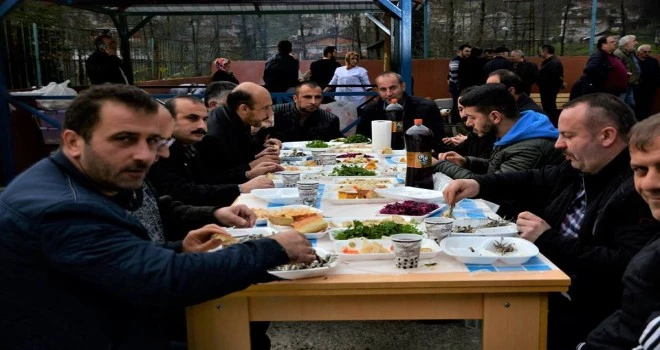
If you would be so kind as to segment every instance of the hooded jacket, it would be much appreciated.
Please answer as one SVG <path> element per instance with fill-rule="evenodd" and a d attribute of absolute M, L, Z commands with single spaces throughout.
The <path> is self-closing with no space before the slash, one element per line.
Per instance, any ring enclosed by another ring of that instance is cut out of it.
<path fill-rule="evenodd" d="M 465 167 L 461 167 L 448 161 L 440 161 L 436 167 L 436 172 L 441 172 L 455 179 L 471 178 L 479 174 L 507 172 L 521 170 L 539 168 L 545 165 L 559 164 L 563 158 L 561 151 L 554 148 L 554 144 L 558 136 L 558 132 L 545 115 L 531 110 L 520 113 L 521 117 L 505 135 L 495 142 L 493 151 L 488 159 L 467 156 Z"/>

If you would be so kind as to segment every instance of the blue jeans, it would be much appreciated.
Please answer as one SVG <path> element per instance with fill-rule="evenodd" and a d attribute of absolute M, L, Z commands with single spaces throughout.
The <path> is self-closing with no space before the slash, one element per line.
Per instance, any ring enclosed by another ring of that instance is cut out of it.
<path fill-rule="evenodd" d="M 636 108 L 635 107 L 634 91 L 634 87 L 629 85 L 625 93 L 620 94 L 620 98 L 632 109 Z"/>

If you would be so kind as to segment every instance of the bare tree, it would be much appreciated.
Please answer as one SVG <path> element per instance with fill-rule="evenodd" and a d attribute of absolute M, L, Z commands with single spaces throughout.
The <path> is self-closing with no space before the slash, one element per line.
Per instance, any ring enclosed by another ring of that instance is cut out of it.
<path fill-rule="evenodd" d="M 564 50 L 566 34 L 566 31 L 568 19 L 568 15 L 569 11 L 572 6 L 572 0 L 567 0 L 566 3 L 564 12 L 563 16 L 563 20 L 561 34 L 560 52 L 560 56 L 564 55 Z"/>
<path fill-rule="evenodd" d="M 307 53 L 305 37 L 304 30 L 304 24 L 303 19 L 301 14 L 299 14 L 298 17 L 299 21 L 301 44 L 301 55 L 300 59 L 306 60 L 307 58 Z"/>

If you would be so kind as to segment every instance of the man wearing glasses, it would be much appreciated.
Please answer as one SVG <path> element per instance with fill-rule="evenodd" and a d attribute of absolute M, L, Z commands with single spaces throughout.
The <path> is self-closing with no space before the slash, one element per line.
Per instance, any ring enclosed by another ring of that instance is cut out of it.
<path fill-rule="evenodd" d="M 651 46 L 647 44 L 638 46 L 637 57 L 639 61 L 640 71 L 641 71 L 640 76 L 638 96 L 636 96 L 636 104 L 635 112 L 638 120 L 642 120 L 651 115 L 654 98 L 655 98 L 657 89 L 660 84 L 660 67 L 657 59 L 651 56 Z"/>

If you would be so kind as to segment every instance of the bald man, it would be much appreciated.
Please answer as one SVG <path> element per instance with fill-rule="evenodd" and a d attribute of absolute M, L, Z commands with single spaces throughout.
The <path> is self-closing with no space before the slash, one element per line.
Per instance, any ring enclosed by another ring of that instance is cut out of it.
<path fill-rule="evenodd" d="M 220 106 L 213 110 L 209 116 L 208 123 L 208 134 L 200 143 L 200 152 L 205 159 L 215 159 L 214 164 L 210 164 L 222 173 L 228 183 L 242 183 L 248 180 L 267 173 L 283 170 L 279 163 L 279 151 L 281 147 L 281 141 L 269 138 L 263 146 L 255 146 L 252 141 L 250 126 L 258 128 L 267 123 L 273 117 L 272 100 L 269 92 L 261 86 L 250 82 L 246 82 L 238 85 L 231 93 L 227 95 L 226 104 Z"/>

